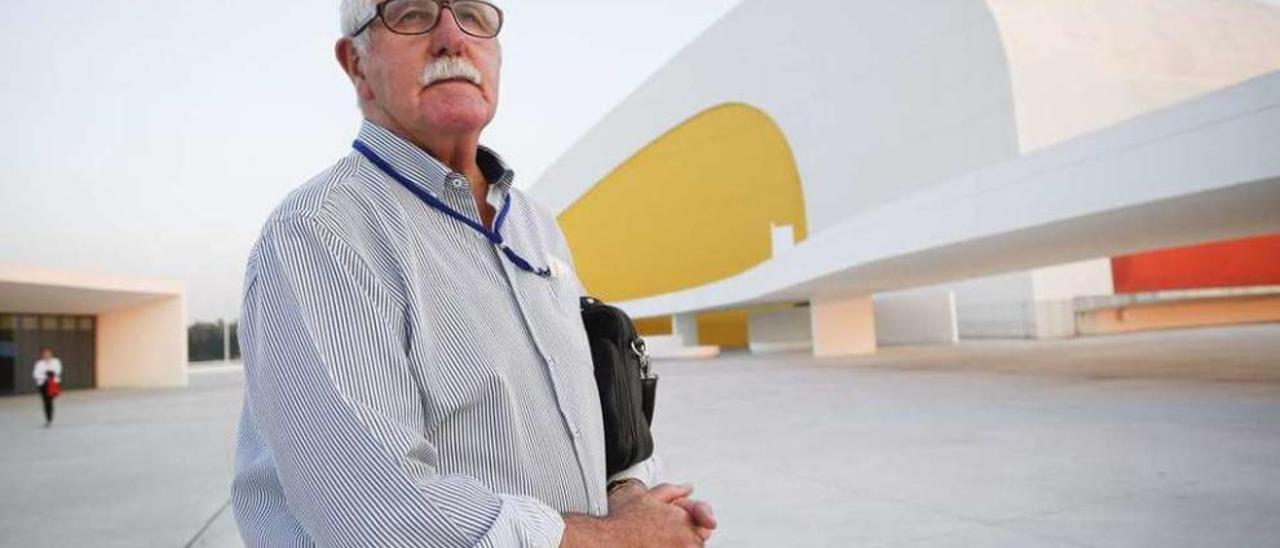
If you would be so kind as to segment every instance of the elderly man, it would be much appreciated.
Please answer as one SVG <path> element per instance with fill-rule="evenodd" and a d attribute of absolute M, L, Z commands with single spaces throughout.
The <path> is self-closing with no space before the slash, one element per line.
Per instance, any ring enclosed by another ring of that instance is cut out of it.
<path fill-rule="evenodd" d="M 365 121 L 350 155 L 290 195 L 267 222 L 248 262 L 241 329 L 247 386 L 238 444 L 232 504 L 244 539 L 250 546 L 701 546 L 716 525 L 708 505 L 688 499 L 692 487 L 654 484 L 653 459 L 606 478 L 602 420 L 578 299 L 581 292 L 566 243 L 553 217 L 512 186 L 514 174 L 494 152 L 478 145 L 480 134 L 494 116 L 498 101 L 502 11 L 490 3 L 471 0 L 343 0 L 343 36 L 335 54 L 354 85 Z"/>

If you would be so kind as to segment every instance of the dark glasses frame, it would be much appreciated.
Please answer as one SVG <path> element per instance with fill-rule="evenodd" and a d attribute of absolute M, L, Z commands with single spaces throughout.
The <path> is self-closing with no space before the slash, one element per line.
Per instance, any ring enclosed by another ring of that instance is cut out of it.
<path fill-rule="evenodd" d="M 481 0 L 421 0 L 436 4 L 439 8 L 439 12 L 434 23 L 421 32 L 400 32 L 387 23 L 385 16 L 385 6 L 394 0 L 384 0 L 376 5 L 376 13 L 348 36 L 352 38 L 358 36 L 369 28 L 375 22 L 381 20 L 384 27 L 395 34 L 406 35 L 419 35 L 426 34 L 436 29 L 444 17 L 443 13 L 447 7 L 455 23 L 465 34 L 479 38 L 495 38 L 503 28 L 505 16 L 502 10 L 492 3 Z M 479 4 L 493 9 L 498 14 L 498 21 L 497 26 L 491 36 L 478 34 L 469 31 L 458 21 L 456 13 L 453 8 L 454 3 L 462 3 Z"/>

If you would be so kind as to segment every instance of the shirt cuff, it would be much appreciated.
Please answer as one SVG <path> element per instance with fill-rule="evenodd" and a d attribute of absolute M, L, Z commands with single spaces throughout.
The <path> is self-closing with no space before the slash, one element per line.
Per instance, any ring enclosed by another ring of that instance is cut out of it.
<path fill-rule="evenodd" d="M 659 476 L 661 469 L 661 462 L 655 453 L 649 458 L 613 475 L 608 478 L 607 483 L 611 483 L 615 481 L 627 479 L 635 479 L 640 481 L 650 488 L 654 487 L 658 482 Z"/>
<path fill-rule="evenodd" d="M 559 546 L 563 537 L 565 525 L 562 516 L 544 503 L 531 497 L 510 495 L 499 495 L 502 501 L 500 511 L 491 528 L 478 542 L 476 546 L 496 548 L 512 547 L 555 548 Z"/>

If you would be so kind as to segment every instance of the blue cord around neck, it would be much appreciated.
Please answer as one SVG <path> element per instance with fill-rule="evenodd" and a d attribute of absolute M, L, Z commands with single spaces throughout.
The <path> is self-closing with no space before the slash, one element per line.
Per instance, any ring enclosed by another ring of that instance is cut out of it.
<path fill-rule="evenodd" d="M 353 144 L 353 148 L 386 174 L 429 206 L 464 224 L 482 235 L 494 245 L 498 247 L 511 263 L 520 269 L 544 278 L 551 278 L 551 271 L 547 268 L 537 269 L 508 246 L 501 234 L 501 229 L 504 224 L 511 205 L 511 194 L 507 193 L 502 206 L 495 220 L 493 231 L 454 209 L 404 176 L 363 142 L 357 139 Z"/>

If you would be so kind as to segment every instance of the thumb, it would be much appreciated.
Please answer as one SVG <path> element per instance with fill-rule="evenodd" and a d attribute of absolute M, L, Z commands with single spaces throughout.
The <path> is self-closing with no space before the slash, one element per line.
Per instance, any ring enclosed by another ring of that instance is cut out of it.
<path fill-rule="evenodd" d="M 650 490 L 649 494 L 655 497 L 664 503 L 670 503 L 678 499 L 685 498 L 689 496 L 694 490 L 693 486 L 687 484 L 681 485 L 675 485 L 663 483 Z"/>

